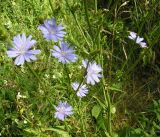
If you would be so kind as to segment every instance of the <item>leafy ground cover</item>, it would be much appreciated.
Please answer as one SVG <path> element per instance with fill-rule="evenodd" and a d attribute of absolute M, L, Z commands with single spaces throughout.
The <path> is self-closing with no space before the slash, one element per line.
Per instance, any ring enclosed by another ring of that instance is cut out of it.
<path fill-rule="evenodd" d="M 1 0 L 0 3 L 0 71 L 0 135 L 6 137 L 28 137 L 32 136 L 47 137 L 86 137 L 90 136 L 95 137 L 156 137 L 160 136 L 160 68 L 160 4 L 160 0 L 111 0 L 107 1 L 103 0 L 18 0 Z"/>

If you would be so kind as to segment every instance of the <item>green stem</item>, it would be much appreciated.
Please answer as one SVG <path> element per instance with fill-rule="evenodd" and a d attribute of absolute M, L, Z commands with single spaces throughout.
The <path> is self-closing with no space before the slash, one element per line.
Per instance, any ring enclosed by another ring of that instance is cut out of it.
<path fill-rule="evenodd" d="M 110 136 L 112 133 L 111 120 L 112 115 L 111 114 L 111 104 L 109 92 L 107 88 L 105 86 L 105 81 L 104 76 L 102 73 L 103 77 L 102 79 L 103 87 L 103 92 L 105 100 L 105 104 L 108 108 L 108 112 L 107 125 L 107 129 Z"/>
<path fill-rule="evenodd" d="M 139 56 L 137 60 L 134 62 L 132 66 L 130 66 L 130 67 L 125 73 L 125 75 L 128 75 L 138 64 L 141 60 L 142 58 L 142 56 Z M 121 71 L 122 71 L 126 68 L 125 67 L 127 64 L 129 60 L 131 55 L 133 52 L 133 50 L 132 50 L 128 58 L 128 60 L 126 60 L 126 61 L 122 67 Z M 147 50 L 145 50 L 144 54 L 147 54 L 149 51 L 151 47 L 147 48 Z"/>
<path fill-rule="evenodd" d="M 46 96 L 46 86 L 44 86 L 45 84 L 45 82 L 41 80 L 35 72 L 34 70 L 33 72 L 33 70 L 27 62 L 26 64 L 27 66 L 33 75 L 33 77 L 34 75 L 42 87 L 45 93 Z M 47 98 L 47 99 L 51 105 L 52 105 L 52 104 L 49 98 Z"/>
<path fill-rule="evenodd" d="M 85 79 L 85 75 L 86 75 L 89 64 L 89 60 L 87 63 L 86 69 L 83 75 L 83 77 L 76 91 L 76 93 L 77 93 L 82 84 Z"/>
<path fill-rule="evenodd" d="M 49 0 L 49 3 L 53 14 L 54 14 L 54 10 L 51 0 Z"/>
<path fill-rule="evenodd" d="M 108 131 L 109 135 L 112 135 L 111 120 L 111 116 L 112 118 L 111 111 L 111 106 L 110 97 L 108 89 L 107 90 L 107 94 L 106 98 L 107 96 L 108 109 Z"/>
<path fill-rule="evenodd" d="M 92 46 L 88 41 L 79 23 L 73 11 L 72 11 L 68 2 L 68 0 L 65 0 L 67 5 L 67 6 L 72 14 L 73 17 L 77 25 L 80 32 L 84 38 L 89 47 L 93 47 Z"/>
<path fill-rule="evenodd" d="M 27 62 L 26 64 L 27 66 L 31 72 L 36 78 L 39 82 L 40 84 L 41 82 L 41 81 L 38 76 L 35 72 L 34 70 L 33 72 L 33 70 Z"/>
<path fill-rule="evenodd" d="M 70 85 L 71 83 L 70 76 L 69 75 L 70 73 L 66 64 L 65 65 L 65 69 L 69 83 Z"/>
<path fill-rule="evenodd" d="M 97 14 L 97 0 L 95 0 L 95 11 Z"/>
<path fill-rule="evenodd" d="M 112 135 L 111 119 L 112 115 L 111 114 L 111 104 L 109 92 L 105 85 L 105 80 L 103 70 L 102 73 L 102 81 L 103 91 L 105 102 L 105 104 L 108 108 L 108 112 L 107 125 L 107 129 L 110 136 Z M 101 62 L 102 68 L 104 68 L 103 63 L 104 65 L 103 58 L 103 51 L 102 46 L 100 46 L 100 35 L 99 33 L 98 40 L 98 47 L 100 47 L 100 60 Z"/>
<path fill-rule="evenodd" d="M 64 123 L 68 133 L 70 133 L 70 130 L 68 126 L 68 124 L 64 119 Z"/>
<path fill-rule="evenodd" d="M 81 126 L 82 124 L 83 136 L 86 137 L 86 132 L 85 127 L 84 116 L 83 118 L 84 112 L 83 114 L 82 108 L 79 107 L 83 105 L 81 103 L 81 99 L 80 97 L 78 106 L 81 122 L 82 120 L 82 122 Z"/>
<path fill-rule="evenodd" d="M 88 9 L 87 4 L 87 0 L 84 0 L 85 13 L 87 23 L 89 28 L 89 32 L 92 38 L 93 35 L 92 34 L 91 26 L 88 15 L 88 12 L 87 7 Z"/>
<path fill-rule="evenodd" d="M 112 2 L 112 0 L 109 0 L 108 5 L 108 9 L 110 9 L 110 6 Z"/>
<path fill-rule="evenodd" d="M 67 84 L 68 94 L 71 90 L 71 80 L 69 75 L 70 73 L 66 64 L 64 64 L 64 69 L 67 76 Z"/>

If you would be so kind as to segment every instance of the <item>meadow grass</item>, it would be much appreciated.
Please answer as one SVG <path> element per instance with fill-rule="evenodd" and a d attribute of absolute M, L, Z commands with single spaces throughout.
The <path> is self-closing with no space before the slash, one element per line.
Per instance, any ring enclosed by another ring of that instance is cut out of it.
<path fill-rule="evenodd" d="M 6 137 L 29 137 L 33 136 L 44 137 L 135 137 L 156 137 L 160 136 L 160 102 L 159 98 L 160 94 L 160 60 L 159 62 L 160 54 L 160 0 L 131 0 L 127 1 L 123 0 L 61 0 L 5 0 L 0 1 L 0 63 L 0 97 L 1 101 L 0 108 L 0 135 Z M 64 40 L 74 49 L 78 59 L 74 62 L 66 64 L 59 62 L 57 58 L 53 57 L 50 50 L 55 45 L 59 45 L 59 42 L 47 41 L 43 36 L 40 30 L 38 30 L 38 26 L 43 24 L 44 21 L 55 17 L 57 24 L 63 24 L 66 33 Z M 14 59 L 8 58 L 7 52 L 12 45 L 13 37 L 25 33 L 27 37 L 31 34 L 37 42 L 34 49 L 40 49 L 41 53 L 37 57 L 37 61 L 27 62 L 22 65 L 18 66 L 14 64 Z M 90 64 L 88 63 L 86 68 L 82 66 L 82 60 L 86 59 L 90 62 L 95 62 L 100 65 L 102 69 L 100 81 L 93 85 L 86 82 L 86 76 Z M 55 106 L 61 101 L 66 101 L 73 109 L 73 114 L 65 118 L 64 121 L 54 117 L 56 112 Z M 86 84 L 88 88 L 88 94 L 83 98 L 78 97 L 71 85 L 75 81 Z M 130 32 L 136 32 L 138 36 L 143 37 L 147 45 L 147 48 L 143 48 L 133 40 L 128 38 Z"/>

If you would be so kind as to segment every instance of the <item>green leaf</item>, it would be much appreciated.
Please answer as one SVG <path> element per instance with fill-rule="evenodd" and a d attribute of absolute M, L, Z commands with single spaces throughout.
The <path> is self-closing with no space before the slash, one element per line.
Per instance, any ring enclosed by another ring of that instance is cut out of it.
<path fill-rule="evenodd" d="M 92 109 L 92 116 L 96 118 L 97 120 L 97 116 L 98 117 L 100 113 L 102 108 L 98 105 L 95 105 Z"/>
<path fill-rule="evenodd" d="M 26 132 L 36 135 L 38 135 L 38 131 L 35 130 L 30 128 L 24 129 Z"/>
<path fill-rule="evenodd" d="M 108 89 L 119 92 L 124 92 L 122 89 L 122 83 L 117 83 L 115 84 L 115 83 L 111 85 L 113 86 L 109 86 Z"/>
<path fill-rule="evenodd" d="M 105 119 L 104 118 L 102 113 L 100 113 L 96 121 L 98 122 L 96 124 L 99 130 L 100 128 L 101 132 L 101 133 L 105 133 L 106 135 L 107 132 L 106 125 L 105 121 L 107 120 Z"/>
<path fill-rule="evenodd" d="M 62 136 L 63 137 L 71 137 L 68 132 L 58 128 L 46 128 L 42 130 L 49 131 L 53 131 Z"/>
<path fill-rule="evenodd" d="M 97 98 L 99 97 L 93 96 L 93 98 L 95 98 L 101 107 L 104 109 L 107 107 L 100 99 Z"/>

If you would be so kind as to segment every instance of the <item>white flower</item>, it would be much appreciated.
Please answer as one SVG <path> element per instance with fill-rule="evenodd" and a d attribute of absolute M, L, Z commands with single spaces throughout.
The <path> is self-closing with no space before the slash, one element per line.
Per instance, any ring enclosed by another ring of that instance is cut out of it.
<path fill-rule="evenodd" d="M 133 40 L 138 44 L 139 44 L 141 48 L 148 48 L 146 43 L 143 41 L 145 39 L 140 37 L 136 34 L 138 33 L 132 32 L 129 33 L 131 34 L 127 37 L 132 40 Z"/>
<path fill-rule="evenodd" d="M 21 95 L 21 93 L 19 91 L 17 95 L 17 100 L 19 100 L 21 98 L 28 98 L 25 96 Z"/>

